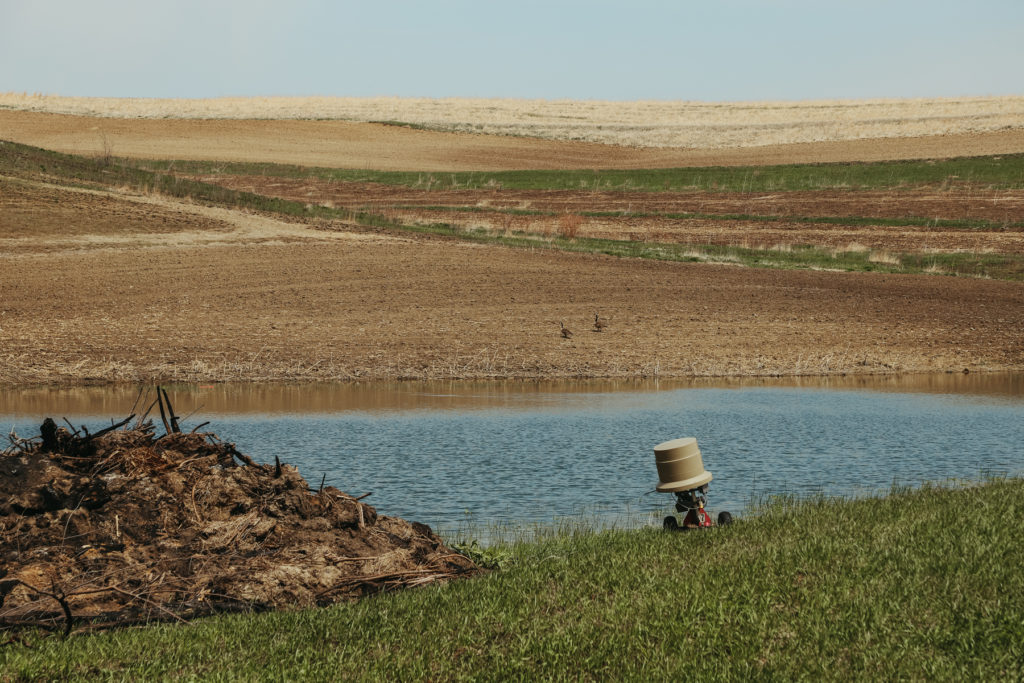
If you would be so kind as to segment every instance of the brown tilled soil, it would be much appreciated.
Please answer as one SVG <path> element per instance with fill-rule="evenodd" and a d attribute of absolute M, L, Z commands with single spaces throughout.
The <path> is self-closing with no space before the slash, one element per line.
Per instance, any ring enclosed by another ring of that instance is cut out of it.
<path fill-rule="evenodd" d="M 192 617 L 226 611 L 306 607 L 331 603 L 393 588 L 443 581 L 477 572 L 473 562 L 449 549 L 423 524 L 380 515 L 362 500 L 329 486 L 313 490 L 292 465 L 260 465 L 210 434 L 163 433 L 147 421 L 105 433 L 72 433 L 48 419 L 35 439 L 19 441 L 0 454 L 0 628 L 39 625 L 60 630 Z"/>
<path fill-rule="evenodd" d="M 180 218 L 194 214 L 196 231 L 170 234 L 147 244 L 131 234 L 91 248 L 32 249 L 52 241 L 45 235 L 9 243 L 0 260 L 0 383 L 9 385 L 166 380 L 526 378 L 805 374 L 1024 368 L 1024 288 L 1018 283 L 946 277 L 759 270 L 719 265 L 669 263 L 472 245 L 464 242 L 352 231 L 343 224 L 302 225 L 153 198 L 121 197 L 127 206 L 162 209 Z M 211 217 L 230 222 L 231 229 L 203 232 Z M 602 332 L 592 330 L 595 311 L 609 323 Z M 575 333 L 568 340 L 559 334 L 560 321 Z M 84 193 L 83 216 L 94 198 Z"/>
<path fill-rule="evenodd" d="M 102 244 L 104 240 L 128 236 L 137 237 L 156 234 L 190 231 L 214 232 L 229 229 L 226 223 L 163 207 L 129 202 L 109 193 L 89 193 L 78 190 L 70 190 L 50 185 L 0 177 L 0 245 L 4 240 L 28 238 L 31 243 L 42 246 L 73 240 Z"/>
<path fill-rule="evenodd" d="M 426 131 L 386 125 L 338 121 L 153 119 L 113 119 L 7 110 L 0 110 L 0 138 L 64 152 L 92 155 L 110 151 L 113 155 L 142 158 L 269 162 L 356 169 L 439 171 L 520 169 L 657 168 L 689 166 L 755 165 L 937 158 L 1024 152 L 1024 129 L 990 133 L 797 144 L 716 150 L 636 149 L 609 145 Z"/>

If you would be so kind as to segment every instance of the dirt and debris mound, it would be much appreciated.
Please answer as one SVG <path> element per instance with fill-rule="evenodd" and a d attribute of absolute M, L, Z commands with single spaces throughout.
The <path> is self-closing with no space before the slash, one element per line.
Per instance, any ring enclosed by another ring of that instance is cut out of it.
<path fill-rule="evenodd" d="M 39 626 L 65 631 L 171 619 L 181 620 L 219 612 L 324 605 L 388 589 L 440 581 L 480 571 L 469 559 L 449 549 L 426 525 L 377 514 L 373 507 L 331 485 L 312 490 L 293 465 L 260 465 L 211 433 L 181 433 L 174 422 L 166 434 L 157 435 L 152 422 L 114 425 L 96 433 L 66 429 L 47 418 L 39 437 L 24 440 L 11 435 L 11 445 L 0 456 L 0 628 Z"/>

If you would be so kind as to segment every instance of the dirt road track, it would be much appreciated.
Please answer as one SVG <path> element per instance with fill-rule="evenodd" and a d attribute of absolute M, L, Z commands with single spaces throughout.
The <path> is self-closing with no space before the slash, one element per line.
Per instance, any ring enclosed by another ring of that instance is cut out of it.
<path fill-rule="evenodd" d="M 81 154 L 101 154 L 106 144 L 114 155 L 143 158 L 268 162 L 357 169 L 429 171 L 511 170 L 524 169 L 657 168 L 692 166 L 843 162 L 986 155 L 1024 152 L 1024 129 L 977 134 L 814 143 L 722 150 L 636 149 L 600 144 L 434 132 L 386 125 L 337 121 L 267 120 L 117 119 L 0 110 L 0 138 L 60 151 Z"/>

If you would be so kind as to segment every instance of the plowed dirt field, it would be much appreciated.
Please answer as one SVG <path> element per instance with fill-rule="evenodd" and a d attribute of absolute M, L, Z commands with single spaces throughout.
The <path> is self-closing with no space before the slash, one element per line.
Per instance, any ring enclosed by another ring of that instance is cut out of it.
<path fill-rule="evenodd" d="M 52 231 L 5 242 L 0 260 L 0 384 L 176 380 L 626 377 L 1016 369 L 1024 367 L 1024 287 L 1016 283 L 945 277 L 759 270 L 717 265 L 668 263 L 474 245 L 452 240 L 377 235 L 338 223 L 306 225 L 147 197 L 111 196 L 106 199 L 114 213 L 99 225 L 108 236 L 123 215 L 118 239 L 89 247 L 53 245 Z M 97 197 L 95 193 L 67 190 L 59 202 L 68 219 L 88 228 Z M 150 211 L 167 217 L 175 231 L 160 239 L 131 232 L 137 215 Z M 602 332 L 592 331 L 595 311 L 609 323 Z M 38 216 L 51 214 L 43 187 Z M 560 321 L 575 334 L 563 339 Z"/>
<path fill-rule="evenodd" d="M 617 377 L 873 373 L 1024 369 L 1024 285 L 1014 282 L 947 277 L 749 269 L 738 266 L 661 262 L 478 245 L 450 239 L 376 231 L 338 221 L 305 223 L 115 189 L 100 191 L 56 186 L 43 177 L 0 178 L 0 385 L 159 381 Z M 560 212 L 607 211 L 622 215 L 585 217 L 580 234 L 629 239 L 745 245 L 817 244 L 900 251 L 904 248 L 1022 253 L 1021 231 L 1008 224 L 1022 220 L 1023 193 L 954 186 L 888 194 L 838 191 L 765 194 L 425 191 L 380 186 L 221 176 L 208 179 L 229 186 L 303 201 L 390 211 L 404 220 L 443 220 L 504 230 L 548 231 Z M 340 122 L 103 120 L 1 111 L 0 137 L 91 153 L 107 134 L 115 154 L 180 158 L 223 158 L 380 168 L 543 168 L 675 165 L 698 158 L 683 150 L 633 150 L 606 146 L 449 134 Z M 920 156 L 1024 150 L 1024 135 L 1012 132 L 951 139 L 924 139 L 793 146 L 786 149 L 701 152 L 716 163 Z M 905 216 L 994 222 L 984 229 L 872 224 L 845 220 L 854 216 L 890 219 Z M 776 220 L 665 217 L 677 213 L 775 215 Z M 839 217 L 838 223 L 807 223 L 794 216 Z M 608 323 L 602 331 L 593 331 L 595 313 Z M 541 212 L 516 216 L 502 208 Z M 574 333 L 565 339 L 560 322 Z"/>

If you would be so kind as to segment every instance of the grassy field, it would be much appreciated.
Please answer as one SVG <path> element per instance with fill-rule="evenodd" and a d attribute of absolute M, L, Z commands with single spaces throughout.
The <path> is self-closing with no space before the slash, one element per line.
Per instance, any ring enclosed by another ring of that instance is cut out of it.
<path fill-rule="evenodd" d="M 207 619 L 187 626 L 168 624 L 101 634 L 74 633 L 67 641 L 29 636 L 0 649 L 0 680 L 161 677 L 390 680 L 431 679 L 669 679 L 1016 680 L 1024 674 L 1024 479 L 1007 479 L 971 486 L 896 490 L 877 500 L 783 499 L 770 502 L 730 527 L 702 533 L 670 534 L 657 530 L 573 533 L 492 548 L 487 553 L 504 567 L 480 579 L 377 597 L 322 610 Z"/>
<path fill-rule="evenodd" d="M 383 123 L 436 130 L 593 142 L 640 147 L 727 148 L 827 141 L 957 134 L 1024 127 L 1024 96 L 767 102 L 592 101 L 449 98 L 445 99 L 378 97 L 374 98 L 296 97 L 181 99 L 69 97 L 0 92 L 0 108 L 120 118 L 287 119 L 334 119 Z"/>
<path fill-rule="evenodd" d="M 369 182 L 439 190 L 462 189 L 639 191 L 655 192 L 696 190 L 726 192 L 766 192 L 834 189 L 896 189 L 910 186 L 967 183 L 989 188 L 1024 189 L 1024 154 L 942 160 L 881 162 L 869 163 L 803 164 L 749 167 L 719 167 L 631 170 L 524 171 L 429 173 L 316 168 L 268 163 L 230 163 L 189 161 L 135 162 L 140 168 L 184 174 L 236 174 L 319 179 L 344 182 Z"/>

